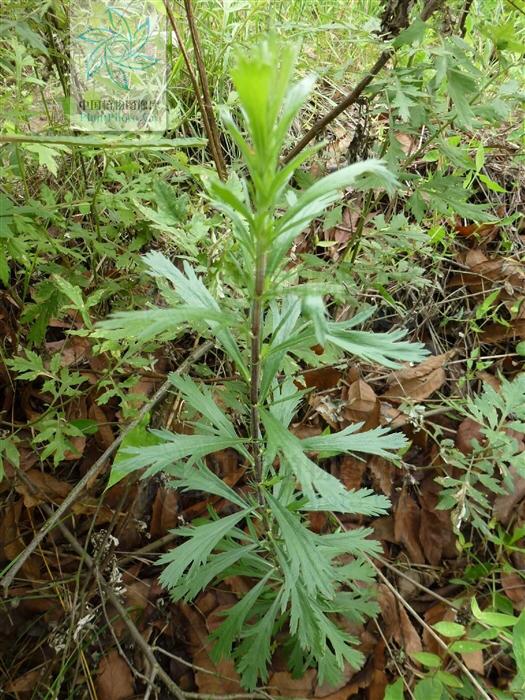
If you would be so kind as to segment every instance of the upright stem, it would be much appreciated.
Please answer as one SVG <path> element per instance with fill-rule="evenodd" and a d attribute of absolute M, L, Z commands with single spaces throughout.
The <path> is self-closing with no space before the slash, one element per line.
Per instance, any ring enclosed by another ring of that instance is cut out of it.
<path fill-rule="evenodd" d="M 193 70 L 188 54 L 186 50 L 174 16 L 168 0 L 164 0 L 167 16 L 177 40 L 178 46 L 185 62 L 202 118 L 205 132 L 208 139 L 208 143 L 217 172 L 221 180 L 226 180 L 226 170 L 220 147 L 216 141 L 216 126 L 214 129 L 209 120 L 209 111 L 206 107 L 202 97 L 197 78 Z M 211 113 L 214 125 L 213 109 Z"/>
<path fill-rule="evenodd" d="M 251 308 L 251 341 L 250 394 L 250 428 L 256 480 L 261 483 L 263 475 L 263 459 L 261 443 L 259 404 L 261 369 L 261 357 L 263 306 L 263 299 L 266 271 L 266 254 L 262 249 L 261 245 L 258 241 L 256 252 L 255 283 L 254 296 Z"/>
<path fill-rule="evenodd" d="M 215 154 L 216 165 L 219 176 L 222 180 L 226 180 L 227 176 L 226 167 L 221 149 L 220 138 L 214 113 L 207 75 L 202 52 L 200 40 L 195 21 L 191 0 L 184 0 L 187 19 L 192 39 L 199 78 L 202 90 L 204 112 L 205 112 L 209 125 L 210 131 L 210 140 L 212 141 Z"/>

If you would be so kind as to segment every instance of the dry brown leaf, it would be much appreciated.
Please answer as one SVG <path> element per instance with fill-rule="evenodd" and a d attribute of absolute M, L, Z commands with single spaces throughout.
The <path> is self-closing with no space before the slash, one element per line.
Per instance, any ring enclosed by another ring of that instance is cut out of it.
<path fill-rule="evenodd" d="M 476 440 L 481 443 L 482 437 L 481 430 L 482 426 L 471 418 L 465 418 L 460 424 L 457 431 L 455 443 L 457 448 L 464 454 L 467 455 L 473 451 L 472 441 Z"/>
<path fill-rule="evenodd" d="M 380 406 L 376 395 L 373 389 L 367 383 L 360 379 L 351 384 L 343 398 L 347 401 L 343 413 L 345 420 L 352 422 L 364 422 L 362 430 L 368 430 L 378 426 L 380 418 Z"/>
<path fill-rule="evenodd" d="M 46 349 L 52 354 L 60 353 L 60 363 L 62 367 L 69 367 L 77 365 L 81 362 L 89 358 L 91 354 L 91 343 L 88 338 L 77 336 L 68 336 L 65 340 L 46 342 Z"/>
<path fill-rule="evenodd" d="M 421 564 L 425 562 L 425 558 L 422 551 L 419 540 L 419 534 L 421 525 L 420 516 L 420 509 L 412 497 L 403 489 L 395 509 L 394 522 L 394 532 L 397 542 L 404 545 L 412 561 Z"/>
<path fill-rule="evenodd" d="M 98 406 L 96 403 L 92 403 L 89 408 L 88 417 L 92 420 L 97 421 L 98 429 L 94 436 L 95 441 L 100 448 L 104 450 L 112 444 L 115 438 L 114 434 L 105 412 L 102 407 Z"/>
<path fill-rule="evenodd" d="M 457 557 L 456 538 L 453 529 L 449 511 L 440 510 L 436 508 L 439 498 L 439 492 L 441 488 L 432 476 L 427 478 L 421 483 L 419 498 L 421 508 L 419 538 L 425 557 L 430 564 L 438 566 L 443 558 L 451 559 Z"/>
<path fill-rule="evenodd" d="M 98 675 L 95 682 L 98 698 L 98 700 L 126 700 L 134 695 L 134 690 L 132 673 L 128 665 L 116 650 L 112 650 L 109 654 L 103 657 L 100 661 L 98 669 Z"/>
<path fill-rule="evenodd" d="M 483 653 L 482 649 L 470 652 L 460 654 L 463 660 L 468 669 L 477 673 L 484 675 L 485 671 L 484 664 Z"/>
<path fill-rule="evenodd" d="M 515 508 L 521 499 L 525 497 L 525 478 L 518 475 L 515 469 L 511 467 L 510 471 L 513 479 L 513 489 L 511 493 L 507 495 L 499 495 L 494 499 L 493 514 L 496 519 L 505 525 L 507 525 L 512 517 Z"/>
<path fill-rule="evenodd" d="M 381 398 L 385 398 L 391 401 L 403 401 L 407 400 L 421 401 L 429 397 L 443 385 L 446 379 L 446 375 L 443 366 L 450 357 L 450 352 L 430 357 L 420 364 L 413 367 L 407 367 L 391 374 L 387 380 L 389 387 L 383 394 Z"/>
<path fill-rule="evenodd" d="M 178 505 L 178 495 L 176 489 L 160 487 L 157 491 L 152 508 L 150 530 L 151 538 L 156 539 L 162 537 L 171 529 L 176 528 L 178 524 L 178 516 L 179 512 Z"/>
<path fill-rule="evenodd" d="M 395 137 L 401 148 L 404 153 L 408 156 L 414 150 L 417 144 L 417 140 L 414 140 L 414 138 L 408 134 L 400 132 L 396 132 Z"/>
<path fill-rule="evenodd" d="M 421 640 L 416 630 L 412 624 L 405 609 L 385 584 L 378 585 L 378 601 L 380 606 L 384 624 L 383 630 L 387 638 L 393 638 L 403 650 L 410 654 L 422 650 Z"/>
<path fill-rule="evenodd" d="M 119 518 L 125 517 L 125 513 L 116 513 L 106 505 L 100 503 L 98 498 L 87 496 L 72 505 L 71 510 L 77 515 L 86 515 L 95 518 L 95 525 L 101 525 L 110 522 L 114 517 Z"/>
<path fill-rule="evenodd" d="M 500 227 L 494 224 L 488 223 L 482 224 L 472 224 L 465 226 L 456 223 L 455 229 L 462 237 L 471 238 L 471 237 L 486 243 L 492 240 L 498 234 Z"/>
<path fill-rule="evenodd" d="M 9 502 L 3 509 L 3 516 L 0 522 L 0 560 L 13 560 L 22 552 L 25 546 L 20 533 L 19 526 L 19 522 L 22 510 L 22 499 L 15 502 Z"/>
<path fill-rule="evenodd" d="M 328 366 L 305 371 L 302 375 L 305 387 L 310 388 L 314 387 L 318 390 L 322 391 L 331 389 L 337 386 L 338 383 L 342 376 L 341 372 L 334 367 Z M 301 390 L 303 385 L 296 383 Z"/>
<path fill-rule="evenodd" d="M 506 595 L 512 602 L 514 609 L 520 611 L 525 609 L 525 580 L 518 572 L 515 571 L 501 574 L 501 585 Z"/>
<path fill-rule="evenodd" d="M 307 698 L 312 697 L 314 684 L 317 675 L 315 670 L 309 668 L 300 679 L 294 679 L 290 673 L 285 671 L 276 672 L 271 675 L 268 683 L 269 689 L 272 695 L 276 694 L 287 697 L 302 698 Z"/>
<path fill-rule="evenodd" d="M 427 610 L 424 615 L 425 621 L 430 627 L 436 623 L 441 621 L 456 622 L 456 615 L 453 609 L 441 602 L 438 602 Z M 441 646 L 432 634 L 425 627 L 422 634 L 422 638 L 425 650 L 435 654 L 443 658 L 446 654 Z M 451 641 L 445 638 L 445 641 Z"/>
<path fill-rule="evenodd" d="M 44 502 L 61 502 L 68 495 L 72 488 L 70 484 L 59 480 L 50 474 L 34 469 L 32 469 L 26 473 L 26 477 L 33 486 L 33 490 L 24 482 L 17 484 L 15 488 L 23 496 L 25 508 L 30 508 L 35 506 Z"/>
<path fill-rule="evenodd" d="M 216 665 L 209 656 L 210 644 L 208 637 L 209 631 L 202 614 L 186 604 L 180 604 L 180 609 L 189 624 L 188 631 L 193 663 L 203 669 L 195 672 L 195 681 L 200 693 L 221 694 L 242 692 L 239 677 L 231 659 L 224 659 Z M 199 609 L 203 611 L 202 596 L 199 600 Z"/>
<path fill-rule="evenodd" d="M 384 700 L 386 687 L 388 684 L 388 678 L 385 672 L 379 669 L 374 669 L 371 683 L 367 689 L 367 700 Z"/>
<path fill-rule="evenodd" d="M 20 676 L 5 687 L 5 691 L 12 693 L 23 693 L 34 692 L 36 686 L 42 675 L 42 668 L 38 669 L 34 669 L 27 672 Z"/>
<path fill-rule="evenodd" d="M 349 681 L 356 676 L 356 669 L 352 667 L 346 662 L 345 662 L 342 673 L 340 682 L 335 685 L 330 685 L 325 682 L 321 685 L 316 685 L 314 691 L 314 697 L 317 698 L 327 699 L 327 697 L 333 698 L 333 696 L 344 689 L 349 689 Z"/>
<path fill-rule="evenodd" d="M 384 458 L 377 456 L 372 456 L 368 461 L 367 466 L 370 471 L 372 478 L 375 487 L 381 490 L 385 495 L 390 496 L 392 492 L 393 483 L 396 476 L 397 468 L 389 461 Z"/>
<path fill-rule="evenodd" d="M 350 455 L 344 455 L 341 459 L 339 466 L 339 477 L 340 479 L 348 490 L 359 489 L 361 485 L 362 480 L 366 467 L 366 462 Z"/>

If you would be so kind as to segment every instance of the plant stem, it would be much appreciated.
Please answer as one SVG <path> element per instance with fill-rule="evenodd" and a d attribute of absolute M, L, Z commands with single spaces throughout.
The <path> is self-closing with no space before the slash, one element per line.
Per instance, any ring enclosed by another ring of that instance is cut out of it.
<path fill-rule="evenodd" d="M 263 313 L 263 299 L 266 271 L 266 253 L 262 248 L 261 244 L 258 240 L 256 252 L 254 297 L 251 308 L 251 355 L 250 378 L 250 428 L 256 480 L 260 485 L 263 475 L 263 462 L 260 438 L 261 438 L 259 409 L 261 362 L 262 325 Z"/>
<path fill-rule="evenodd" d="M 218 174 L 221 180 L 227 180 L 227 172 L 221 148 L 219 132 L 215 118 L 205 65 L 202 53 L 200 40 L 195 21 L 191 0 L 184 0 L 186 15 L 191 35 L 200 83 L 202 90 L 203 114 L 207 119 L 209 125 L 210 133 L 209 137 L 215 154 L 215 161 Z"/>

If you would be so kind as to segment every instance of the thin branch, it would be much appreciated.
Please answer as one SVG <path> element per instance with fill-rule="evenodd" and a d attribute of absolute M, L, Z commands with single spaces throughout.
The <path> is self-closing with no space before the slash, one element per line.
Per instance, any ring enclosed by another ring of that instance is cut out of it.
<path fill-rule="evenodd" d="M 364 554 L 364 558 L 368 561 L 375 570 L 377 574 L 390 591 L 401 604 L 435 640 L 438 644 L 455 662 L 476 688 L 481 696 L 485 700 L 492 700 L 488 694 L 468 668 L 454 652 L 450 650 L 447 645 L 435 631 L 410 605 L 390 582 L 371 558 Z"/>
<path fill-rule="evenodd" d="M 211 153 L 218 175 L 222 180 L 226 179 L 226 170 L 220 149 L 215 139 L 216 127 L 213 111 L 211 111 L 212 119 L 211 123 L 209 119 L 209 113 L 203 100 L 197 78 L 194 71 L 168 0 L 164 0 L 166 10 L 169 22 L 176 37 L 178 46 L 183 57 L 190 79 L 203 121 L 204 128 L 208 141 Z"/>
<path fill-rule="evenodd" d="M 210 128 L 212 138 L 216 152 L 217 162 L 216 164 L 220 179 L 226 180 L 227 172 L 222 153 L 219 134 L 213 108 L 206 70 L 203 58 L 200 40 L 195 21 L 191 0 L 184 0 L 186 15 L 191 34 L 195 57 L 197 64 L 197 69 L 202 90 L 204 106 Z"/>
<path fill-rule="evenodd" d="M 139 411 L 137 418 L 125 427 L 113 442 L 93 464 L 73 488 L 61 504 L 52 514 L 32 540 L 13 563 L 3 579 L 2 586 L 6 594 L 19 570 L 44 539 L 56 526 L 61 524 L 60 520 L 69 509 L 78 499 L 84 491 L 97 476 L 108 460 L 114 453 L 127 435 L 138 426 L 146 415 L 167 393 L 171 385 L 170 381 L 166 380 L 153 396 Z M 176 371 L 177 374 L 186 372 L 192 364 L 213 347 L 213 341 L 207 341 L 195 349 Z"/>
<path fill-rule="evenodd" d="M 287 163 L 299 153 L 330 123 L 357 101 L 363 92 L 395 53 L 395 48 L 389 47 L 382 52 L 379 57 L 369 71 L 347 96 L 341 100 L 338 104 L 323 117 L 314 124 L 314 125 L 305 135 L 284 157 L 283 162 Z M 427 21 L 444 0 L 429 0 L 425 6 L 420 16 L 420 20 Z"/>
<path fill-rule="evenodd" d="M 465 0 L 465 2 L 462 9 L 460 18 L 458 24 L 458 31 L 459 35 L 463 38 L 466 32 L 466 21 L 472 5 L 474 0 Z"/>

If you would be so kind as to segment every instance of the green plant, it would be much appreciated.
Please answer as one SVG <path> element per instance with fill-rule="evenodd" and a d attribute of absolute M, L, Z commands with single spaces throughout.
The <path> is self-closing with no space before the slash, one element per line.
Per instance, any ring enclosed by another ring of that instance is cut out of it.
<path fill-rule="evenodd" d="M 98 336 L 143 340 L 173 337 L 188 327 L 215 339 L 238 374 L 238 380 L 218 396 L 191 379 L 172 376 L 173 385 L 185 401 L 194 434 L 174 434 L 165 430 L 152 430 L 160 444 L 127 449 L 117 465 L 119 476 L 144 467 L 143 479 L 164 470 L 176 488 L 217 494 L 231 502 L 235 512 L 221 519 L 212 511 L 209 518 L 175 531 L 185 541 L 161 558 L 161 581 L 176 599 L 192 600 L 208 583 L 236 574 L 253 579 L 252 589 L 226 615 L 215 635 L 215 658 L 233 654 L 245 687 L 252 688 L 267 677 L 267 667 L 278 632 L 288 648 L 290 668 L 299 675 L 308 666 L 318 666 L 321 681 L 335 682 L 346 660 L 356 668 L 364 659 L 337 621 L 340 616 L 359 621 L 378 610 L 364 584 L 372 580 L 372 571 L 360 555 L 378 550 L 369 529 L 361 527 L 347 531 L 342 527 L 322 536 L 308 529 L 306 513 L 317 510 L 376 516 L 388 509 L 388 500 L 366 488 L 351 492 L 313 460 L 311 454 L 362 452 L 389 457 L 406 442 L 404 437 L 381 428 L 359 434 L 360 423 L 336 433 L 300 439 L 289 428 L 303 398 L 293 382 L 293 360 L 317 343 L 393 368 L 399 360 L 418 361 L 426 354 L 421 346 L 403 341 L 404 331 L 378 335 L 353 329 L 371 314 L 368 309 L 345 321 L 330 321 L 317 286 L 300 283 L 298 270 L 289 269 L 288 251 L 296 235 L 338 198 L 342 189 L 358 182 L 362 186 L 394 185 L 394 179 L 380 161 L 357 163 L 323 178 L 301 193 L 289 186 L 296 168 L 312 155 L 312 148 L 298 155 L 288 166 L 280 167 L 280 158 L 287 131 L 314 84 L 310 76 L 289 87 L 296 52 L 271 40 L 239 58 L 231 75 L 239 97 L 247 140 L 227 110 L 222 121 L 242 154 L 250 178 L 223 183 L 210 174 L 204 179 L 215 206 L 230 218 L 235 242 L 231 252 L 240 284 L 217 302 L 186 261 L 180 269 L 157 251 L 144 256 L 149 273 L 157 277 L 167 307 L 119 313 L 99 325 Z M 206 465 L 203 457 L 225 447 L 237 450 L 250 466 L 251 492 L 237 493 L 222 482 Z M 236 409 L 236 425 L 223 409 L 224 405 Z"/>
<path fill-rule="evenodd" d="M 525 374 L 520 374 L 512 382 L 502 377 L 499 392 L 486 383 L 482 393 L 457 405 L 457 410 L 470 421 L 463 424 L 471 434 L 471 438 L 463 449 L 458 449 L 451 440 L 441 440 L 442 456 L 450 469 L 446 476 L 438 477 L 437 481 L 444 487 L 440 498 L 439 509 L 452 509 L 453 522 L 458 533 L 463 523 L 469 523 L 492 539 L 494 526 L 490 494 L 502 496 L 513 492 L 515 475 L 525 476 L 525 454 L 522 450 L 519 436 L 525 429 Z"/>

